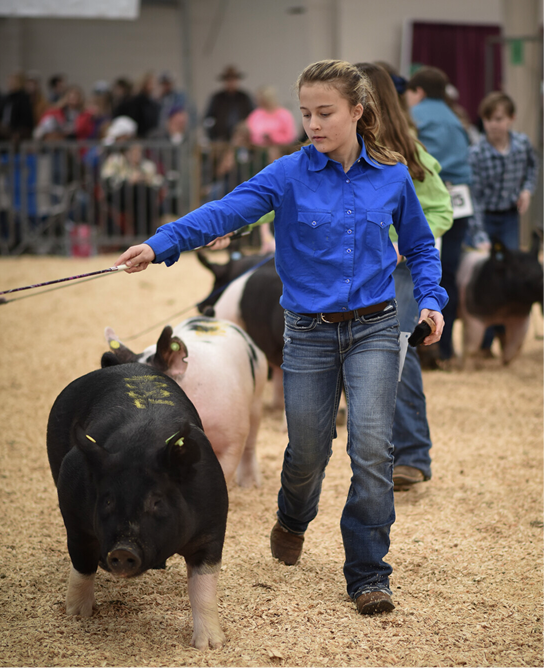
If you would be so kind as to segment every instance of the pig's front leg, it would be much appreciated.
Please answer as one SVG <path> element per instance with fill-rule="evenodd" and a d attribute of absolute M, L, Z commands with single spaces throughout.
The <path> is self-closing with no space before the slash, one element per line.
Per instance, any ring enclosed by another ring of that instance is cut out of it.
<path fill-rule="evenodd" d="M 72 565 L 68 581 L 68 587 L 66 599 L 66 611 L 68 615 L 80 615 L 84 617 L 91 617 L 94 606 L 96 607 L 94 592 L 94 582 L 96 574 L 86 575 L 79 573 Z"/>
<path fill-rule="evenodd" d="M 513 319 L 505 325 L 505 330 L 503 334 L 499 334 L 502 350 L 502 360 L 504 365 L 509 364 L 512 359 L 518 354 L 522 346 L 529 327 L 529 316 L 523 318 Z"/>
<path fill-rule="evenodd" d="M 478 355 L 484 336 L 486 328 L 486 324 L 477 318 L 474 317 L 467 313 L 463 313 L 462 319 L 463 321 L 463 358 L 465 361 L 469 358 Z"/>
<path fill-rule="evenodd" d="M 210 646 L 214 649 L 222 647 L 225 640 L 224 634 L 220 626 L 217 603 L 217 582 L 221 566 L 221 562 L 214 565 L 203 565 L 196 567 L 187 563 L 188 585 L 188 592 L 191 605 L 193 621 L 193 634 L 191 644 L 199 650 L 205 650 Z"/>

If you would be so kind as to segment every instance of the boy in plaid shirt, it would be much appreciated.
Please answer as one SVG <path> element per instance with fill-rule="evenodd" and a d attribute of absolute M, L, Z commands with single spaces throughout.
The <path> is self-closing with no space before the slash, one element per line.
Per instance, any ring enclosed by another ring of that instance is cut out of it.
<path fill-rule="evenodd" d="M 509 96 L 501 92 L 493 92 L 486 96 L 480 104 L 479 113 L 484 125 L 485 135 L 478 144 L 470 148 L 469 161 L 473 173 L 472 194 L 477 228 L 483 228 L 490 238 L 498 238 L 510 249 L 519 249 L 519 216 L 526 212 L 535 188 L 538 169 L 537 157 L 528 137 L 524 134 L 511 131 L 515 116 L 515 104 Z"/>

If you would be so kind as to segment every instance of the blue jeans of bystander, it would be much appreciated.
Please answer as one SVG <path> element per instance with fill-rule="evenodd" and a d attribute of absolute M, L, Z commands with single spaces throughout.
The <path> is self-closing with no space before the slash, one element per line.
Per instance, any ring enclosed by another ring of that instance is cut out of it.
<path fill-rule="evenodd" d="M 441 238 L 441 255 L 442 277 L 440 285 L 447 291 L 449 300 L 442 312 L 444 317 L 444 329 L 439 344 L 440 355 L 442 359 L 450 359 L 454 353 L 452 336 L 454 322 L 457 316 L 458 300 L 458 290 L 456 280 L 456 276 L 460 261 L 463 241 L 468 227 L 468 217 L 455 219 L 452 226 Z"/>
<path fill-rule="evenodd" d="M 389 576 L 392 569 L 384 560 L 389 548 L 389 531 L 395 518 L 392 476 L 393 462 L 391 436 L 399 367 L 399 332 L 395 301 L 383 311 L 340 323 L 326 323 L 320 317 L 314 318 L 286 311 L 283 355 L 284 387 L 289 442 L 285 451 L 278 502 L 278 519 L 283 526 L 292 532 L 302 534 L 316 516 L 325 470 L 332 452 L 332 441 L 336 434 L 335 422 L 341 391 L 344 386 L 348 410 L 348 434 L 347 449 L 351 462 L 352 473 L 351 484 L 341 520 L 341 528 L 345 552 L 344 570 L 348 593 L 354 600 L 363 592 L 381 590 L 389 592 Z"/>
<path fill-rule="evenodd" d="M 424 392 L 420 361 L 416 348 L 408 346 L 401 378 L 398 387 L 392 437 L 394 448 L 394 466 L 402 465 L 416 468 L 423 472 L 426 479 L 431 479 L 431 459 L 429 451 L 432 445 L 426 411 L 426 400 Z M 393 272 L 398 309 L 398 317 L 401 331 L 412 332 L 419 320 L 419 307 L 413 295 L 413 282 L 406 262 L 401 262 Z"/>
<path fill-rule="evenodd" d="M 510 250 L 519 250 L 519 213 L 514 206 L 511 210 L 500 212 L 484 212 L 484 227 L 490 239 L 491 240 L 496 239 L 500 241 Z M 482 349 L 490 349 L 495 336 L 505 329 L 500 325 L 487 327 L 482 344 Z"/>

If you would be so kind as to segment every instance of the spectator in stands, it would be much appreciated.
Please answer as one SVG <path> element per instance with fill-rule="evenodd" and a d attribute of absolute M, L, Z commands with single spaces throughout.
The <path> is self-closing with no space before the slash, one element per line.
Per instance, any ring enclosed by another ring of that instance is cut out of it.
<path fill-rule="evenodd" d="M 58 74 L 51 76 L 48 82 L 48 100 L 50 104 L 54 104 L 58 103 L 61 98 L 63 98 L 67 91 L 67 84 L 65 76 L 62 74 Z"/>
<path fill-rule="evenodd" d="M 0 139 L 9 140 L 15 142 L 31 137 L 34 125 L 32 105 L 30 98 L 25 89 L 25 77 L 22 71 L 9 75 L 8 84 L 8 92 L 3 100 L 0 112 Z"/>
<path fill-rule="evenodd" d="M 158 76 L 159 91 L 158 102 L 160 106 L 159 123 L 159 128 L 163 129 L 167 129 L 172 110 L 176 109 L 178 114 L 185 114 L 184 131 L 187 123 L 186 97 L 184 93 L 174 89 L 174 79 L 172 74 L 168 71 L 164 71 Z"/>
<path fill-rule="evenodd" d="M 103 80 L 98 80 L 93 86 L 89 110 L 92 115 L 93 128 L 89 139 L 100 139 L 104 138 L 107 129 L 112 119 L 112 98 L 108 83 Z"/>
<path fill-rule="evenodd" d="M 170 109 L 165 127 L 160 126 L 149 133 L 149 139 L 163 139 L 171 141 L 174 144 L 181 144 L 185 137 L 187 125 L 187 113 L 183 107 L 175 107 L 175 106 Z"/>
<path fill-rule="evenodd" d="M 153 161 L 145 158 L 141 145 L 134 143 L 111 153 L 104 162 L 100 173 L 110 210 L 110 224 L 114 224 L 113 230 L 145 234 L 155 230 L 154 212 L 158 219 L 159 207 L 158 194 L 164 180 Z M 135 138 L 137 131 L 137 125 L 130 117 L 121 116 L 113 120 L 108 130 L 104 141 L 105 145 L 121 144 Z"/>
<path fill-rule="evenodd" d="M 155 85 L 155 77 L 151 72 L 147 72 L 140 80 L 136 88 L 136 94 L 126 102 L 126 107 L 125 114 L 135 120 L 138 126 L 137 135 L 140 138 L 144 138 L 159 125 L 159 121 L 160 105 L 152 97 Z"/>
<path fill-rule="evenodd" d="M 249 94 L 239 88 L 240 82 L 244 75 L 233 66 L 229 64 L 218 77 L 224 84 L 223 90 L 214 93 L 209 102 L 204 118 L 204 127 L 211 141 L 230 141 L 235 128 L 239 122 L 244 121 L 254 108 L 254 104 Z"/>
<path fill-rule="evenodd" d="M 115 81 L 112 87 L 111 96 L 112 94 L 112 114 L 113 118 L 120 116 L 126 115 L 127 107 L 128 103 L 132 96 L 133 90 L 133 86 L 131 81 L 124 77 L 118 77 Z"/>
<path fill-rule="evenodd" d="M 34 71 L 29 71 L 26 76 L 25 89 L 30 98 L 32 106 L 34 126 L 37 126 L 41 118 L 49 107 L 49 104 L 43 92 L 41 84 L 41 78 L 38 72 Z"/>
<path fill-rule="evenodd" d="M 64 139 L 75 139 L 82 140 L 91 138 L 94 126 L 92 112 L 85 108 L 85 99 L 80 86 L 70 85 L 63 99 L 62 97 L 55 106 L 47 110 L 34 132 L 34 138 L 39 139 L 59 140 Z"/>
<path fill-rule="evenodd" d="M 269 86 L 259 89 L 257 96 L 257 108 L 251 112 L 246 120 L 250 133 L 251 143 L 257 146 L 263 146 L 274 147 L 291 144 L 296 140 L 297 132 L 293 115 L 289 110 L 279 105 L 275 89 Z M 279 150 L 271 154 L 271 159 L 279 158 Z"/>

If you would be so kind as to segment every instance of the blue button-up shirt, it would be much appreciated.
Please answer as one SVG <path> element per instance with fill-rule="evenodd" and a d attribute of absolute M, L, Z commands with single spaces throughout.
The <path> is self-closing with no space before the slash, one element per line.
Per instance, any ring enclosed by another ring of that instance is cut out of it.
<path fill-rule="evenodd" d="M 389 226 L 394 225 L 398 235 L 399 252 L 406 257 L 415 284 L 414 293 L 420 308 L 441 310 L 447 301 L 447 294 L 439 285 L 441 270 L 439 255 L 434 245 L 434 239 L 417 198 L 408 170 L 403 164 L 383 165 L 370 159 L 360 136 L 361 149 L 359 158 L 346 174 L 340 164 L 309 145 L 294 153 L 277 160 L 220 200 L 208 203 L 178 220 L 160 227 L 154 237 L 147 241 L 156 254 L 155 262 L 174 263 L 182 252 L 208 243 L 218 237 L 253 222 L 271 210 L 275 210 L 276 266 L 283 284 L 282 307 L 298 313 L 347 311 L 393 299 L 395 295 L 393 272 L 398 258 L 389 237 Z"/>

